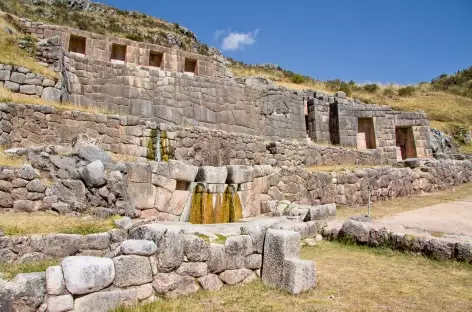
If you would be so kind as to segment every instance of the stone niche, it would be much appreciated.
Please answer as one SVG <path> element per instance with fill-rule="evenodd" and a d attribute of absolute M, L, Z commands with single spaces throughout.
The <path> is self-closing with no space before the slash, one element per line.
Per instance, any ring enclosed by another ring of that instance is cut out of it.
<path fill-rule="evenodd" d="M 185 58 L 184 72 L 189 73 L 197 74 L 197 60 L 188 58 Z"/>
<path fill-rule="evenodd" d="M 396 140 L 397 156 L 397 160 L 403 160 L 409 158 L 416 158 L 417 156 L 416 146 L 412 127 L 395 127 Z"/>
<path fill-rule="evenodd" d="M 86 38 L 84 37 L 73 35 L 70 36 L 69 45 L 69 52 L 85 55 L 86 53 Z"/>
<path fill-rule="evenodd" d="M 358 121 L 357 145 L 358 150 L 374 149 L 376 148 L 375 135 L 373 118 L 359 118 Z"/>
<path fill-rule="evenodd" d="M 125 62 L 126 60 L 126 45 L 114 44 L 112 46 L 111 57 L 111 61 Z"/>
<path fill-rule="evenodd" d="M 162 52 L 150 51 L 149 60 L 149 66 L 155 67 L 162 68 L 164 56 Z"/>

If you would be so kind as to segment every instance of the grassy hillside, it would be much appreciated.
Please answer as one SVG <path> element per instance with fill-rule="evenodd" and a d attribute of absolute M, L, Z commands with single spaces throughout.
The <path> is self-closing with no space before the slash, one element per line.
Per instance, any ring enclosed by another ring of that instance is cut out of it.
<path fill-rule="evenodd" d="M 0 0 L 0 10 L 18 16 L 53 24 L 68 26 L 101 34 L 127 38 L 132 40 L 153 43 L 169 47 L 176 47 L 183 50 L 208 55 L 210 51 L 207 45 L 198 41 L 196 37 L 190 30 L 175 23 L 171 23 L 142 13 L 122 10 L 101 4 L 90 2 L 86 0 L 78 1 L 56 0 Z"/>
<path fill-rule="evenodd" d="M 358 84 L 352 81 L 346 82 L 339 80 L 322 81 L 288 71 L 273 65 L 248 65 L 232 60 L 231 68 L 236 77 L 257 76 L 265 77 L 272 80 L 278 85 L 297 90 L 311 89 L 333 93 L 340 90 L 345 92 L 349 96 L 367 103 L 372 103 L 392 106 L 395 110 L 410 111 L 422 110 L 427 113 L 431 121 L 432 126 L 453 135 L 460 142 L 462 133 L 468 129 L 472 129 L 472 67 L 452 75 L 442 75 L 437 78 L 433 79 L 431 83 L 422 83 L 411 86 L 371 84 Z"/>

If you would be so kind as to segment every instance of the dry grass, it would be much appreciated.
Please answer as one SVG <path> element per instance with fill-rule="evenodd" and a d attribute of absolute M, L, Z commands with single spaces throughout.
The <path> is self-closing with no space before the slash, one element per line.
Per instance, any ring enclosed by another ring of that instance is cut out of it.
<path fill-rule="evenodd" d="M 437 262 L 422 257 L 412 256 L 389 250 L 344 245 L 336 242 L 322 242 L 316 247 L 307 247 L 302 249 L 302 258 L 316 260 L 318 284 L 316 288 L 304 294 L 296 296 L 265 286 L 259 282 L 244 286 L 226 287 L 215 293 L 202 291 L 190 296 L 172 300 L 162 300 L 155 303 L 134 308 L 120 308 L 115 312 L 150 312 L 157 311 L 202 312 L 223 311 L 227 312 L 252 311 L 385 311 L 393 312 L 406 311 L 470 311 L 472 307 L 472 266 L 455 262 Z"/>
<path fill-rule="evenodd" d="M 408 197 L 400 197 L 387 201 L 374 202 L 372 206 L 372 216 L 374 219 L 378 219 L 400 213 L 441 203 L 453 201 L 462 199 L 472 194 L 472 184 L 467 184 L 456 188 L 432 193 L 426 193 L 422 195 L 415 195 Z M 351 216 L 358 215 L 366 215 L 368 210 L 366 205 L 359 207 L 338 207 L 336 219 L 340 220 L 344 220 Z"/>
<path fill-rule="evenodd" d="M 124 163 L 131 162 L 135 162 L 137 161 L 137 157 L 133 155 L 116 154 L 111 152 L 108 152 L 114 162 L 120 162 Z"/>
<path fill-rule="evenodd" d="M 8 23 L 5 18 L 5 13 L 0 11 L 0 46 L 2 47 L 2 51 L 0 54 L 0 63 L 4 64 L 15 65 L 27 68 L 35 72 L 51 78 L 58 78 L 58 75 L 53 70 L 42 65 L 38 62 L 25 51 L 18 46 L 19 41 L 24 35 L 16 30 L 13 26 Z M 6 27 L 14 33 L 9 34 L 4 30 Z"/>
<path fill-rule="evenodd" d="M 11 156 L 7 155 L 4 153 L 5 147 L 0 146 L 0 166 L 16 167 L 20 167 L 26 164 L 28 163 L 24 157 Z"/>
<path fill-rule="evenodd" d="M 51 101 L 47 101 L 40 98 L 14 93 L 4 87 L 0 86 L 0 102 L 9 102 L 19 104 L 24 104 L 41 105 L 54 107 L 59 110 L 75 110 L 84 112 L 95 113 L 103 114 L 118 115 L 116 112 L 111 112 L 104 107 L 88 106 L 82 106 L 69 103 L 63 103 Z"/>
<path fill-rule="evenodd" d="M 22 273 L 45 272 L 48 267 L 57 265 L 61 262 L 56 259 L 52 259 L 46 260 L 30 263 L 16 264 L 9 264 L 0 262 L 0 278 L 8 280 L 12 279 L 18 274 Z"/>
<path fill-rule="evenodd" d="M 335 172 L 348 171 L 352 171 L 360 169 L 369 168 L 391 167 L 392 166 L 382 165 L 357 165 L 353 164 L 351 165 L 342 165 L 320 166 L 310 166 L 305 169 L 309 172 Z"/>
<path fill-rule="evenodd" d="M 81 217 L 61 216 L 43 212 L 26 213 L 18 212 L 13 213 L 4 213 L 0 214 L 0 229 L 7 235 L 17 236 L 20 235 L 43 234 L 57 233 L 76 234 L 80 234 L 84 235 L 88 234 L 105 232 L 114 228 L 114 218 L 105 219 L 101 219 L 89 217 Z"/>

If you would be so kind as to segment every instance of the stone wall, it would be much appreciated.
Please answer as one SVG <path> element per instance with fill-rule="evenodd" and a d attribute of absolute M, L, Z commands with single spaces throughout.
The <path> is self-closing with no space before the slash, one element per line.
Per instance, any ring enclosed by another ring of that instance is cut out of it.
<path fill-rule="evenodd" d="M 262 277 L 263 282 L 296 294 L 309 290 L 315 286 L 315 265 L 313 261 L 299 260 L 300 244 L 300 234 L 294 231 L 269 229 L 261 226 L 245 229 L 245 233 L 227 237 L 224 243 L 211 243 L 210 239 L 202 235 L 186 234 L 177 228 L 160 224 L 151 224 L 132 228 L 129 232 L 130 239 L 123 239 L 113 245 L 114 249 L 106 257 L 86 256 L 78 256 L 66 257 L 59 266 L 50 267 L 43 273 L 18 274 L 10 283 L 0 279 L 0 306 L 4 312 L 46 310 L 52 312 L 73 310 L 79 312 L 99 312 L 108 311 L 124 303 L 153 302 L 161 297 L 173 298 L 194 293 L 201 289 L 212 291 L 218 290 L 227 285 L 246 284 Z M 108 233 L 92 236 L 74 237 L 75 240 L 94 247 L 111 240 Z M 56 234 L 56 250 L 62 245 L 70 248 L 65 236 L 61 237 Z M 274 248 L 267 248 L 270 244 Z"/>
<path fill-rule="evenodd" d="M 62 93 L 61 91 L 62 87 L 62 83 L 56 79 L 52 79 L 32 72 L 27 68 L 3 64 L 0 64 L 0 85 L 13 92 L 41 98 L 45 100 L 60 101 Z"/>

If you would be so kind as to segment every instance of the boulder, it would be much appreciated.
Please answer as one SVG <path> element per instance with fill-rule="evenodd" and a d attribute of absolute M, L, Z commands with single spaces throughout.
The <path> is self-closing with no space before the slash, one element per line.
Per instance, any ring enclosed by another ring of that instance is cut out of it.
<path fill-rule="evenodd" d="M 89 164 L 82 170 L 81 175 L 87 186 L 92 187 L 99 187 L 105 184 L 106 182 L 106 174 L 105 169 L 103 163 L 99 160 L 97 160 Z"/>
<path fill-rule="evenodd" d="M 219 278 L 225 283 L 229 285 L 234 285 L 240 283 L 253 273 L 253 271 L 245 268 L 241 268 L 243 269 L 228 270 L 223 272 L 219 274 Z"/>
<path fill-rule="evenodd" d="M 207 274 L 207 263 L 205 262 L 183 262 L 180 266 L 176 271 L 177 274 L 195 277 L 201 277 Z"/>
<path fill-rule="evenodd" d="M 199 167 L 197 176 L 195 181 L 197 182 L 201 182 L 217 184 L 223 184 L 226 182 L 228 171 L 226 167 L 201 166 L 203 167 Z"/>
<path fill-rule="evenodd" d="M 209 274 L 198 278 L 198 281 L 203 289 L 209 291 L 216 291 L 220 290 L 223 286 L 223 283 L 216 274 Z"/>
<path fill-rule="evenodd" d="M 183 276 L 173 273 L 158 273 L 153 282 L 153 287 L 156 293 L 163 295 L 168 298 L 174 298 L 179 296 L 193 293 L 199 290 L 199 286 L 195 284 L 195 279 L 189 276 Z"/>
<path fill-rule="evenodd" d="M 147 257 L 132 255 L 126 255 L 113 258 L 113 262 L 115 266 L 115 276 L 114 285 L 120 287 L 137 286 L 152 282 L 153 277 L 152 272 L 150 261 Z"/>
<path fill-rule="evenodd" d="M 210 255 L 210 246 L 209 242 L 195 235 L 184 235 L 184 251 L 185 255 L 189 261 L 198 262 L 203 261 L 207 261 Z"/>
<path fill-rule="evenodd" d="M 80 297 L 75 300 L 74 312 L 99 312 L 110 311 L 114 309 L 119 306 L 127 304 L 127 306 L 138 302 L 138 296 L 136 288 L 130 288 L 128 289 L 118 289 L 93 293 L 85 296 Z"/>
<path fill-rule="evenodd" d="M 18 170 L 17 174 L 17 178 L 19 178 L 30 181 L 38 177 L 38 175 L 33 167 L 29 165 L 25 165 Z"/>
<path fill-rule="evenodd" d="M 369 241 L 370 231 L 368 227 L 364 223 L 351 220 L 346 220 L 343 224 L 341 229 L 338 234 L 338 238 L 350 239 L 354 239 L 358 243 L 363 244 L 361 243 L 366 243 Z"/>
<path fill-rule="evenodd" d="M 73 310 L 74 306 L 74 303 L 73 298 L 69 293 L 68 295 L 56 296 L 49 296 L 47 300 L 47 304 L 48 312 L 65 312 Z"/>
<path fill-rule="evenodd" d="M 157 251 L 157 245 L 153 241 L 145 240 L 126 240 L 121 243 L 121 250 L 123 254 L 128 255 L 132 255 L 149 256 L 155 254 Z"/>
<path fill-rule="evenodd" d="M 115 277 L 115 269 L 113 259 L 85 256 L 76 256 L 74 257 L 67 257 L 62 262 L 62 268 L 66 287 L 71 294 L 78 295 L 82 295 L 101 290 L 112 284 Z"/>
<path fill-rule="evenodd" d="M 30 312 L 35 312 L 42 303 L 44 299 L 46 291 L 45 286 L 45 272 L 40 272 L 38 273 L 33 273 L 19 274 L 10 282 L 6 283 L 6 290 L 11 296 L 11 305 L 13 311 Z"/>

